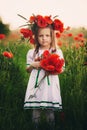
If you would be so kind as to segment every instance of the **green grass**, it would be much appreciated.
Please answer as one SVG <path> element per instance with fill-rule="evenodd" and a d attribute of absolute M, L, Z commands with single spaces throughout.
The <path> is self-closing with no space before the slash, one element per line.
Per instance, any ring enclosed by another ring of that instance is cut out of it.
<path fill-rule="evenodd" d="M 19 42 L 11 43 L 9 42 L 6 46 L 2 43 L 0 43 L 0 130 L 29 130 L 33 129 L 33 125 L 31 121 L 32 115 L 32 110 L 24 110 L 23 107 L 25 93 L 29 76 L 30 75 L 26 73 L 25 67 L 26 69 L 26 56 L 27 52 L 31 47 L 26 43 L 20 43 L 20 40 Z M 76 49 L 72 49 L 62 48 L 64 55 L 66 63 L 65 71 L 63 74 L 59 75 L 61 87 L 61 92 L 63 104 L 63 111 L 59 113 L 60 112 L 55 112 L 56 118 L 56 126 L 55 130 L 61 129 L 62 130 L 85 130 L 87 127 L 86 128 L 87 114 L 87 66 L 84 66 L 85 58 L 84 51 L 85 53 L 85 48 Z M 14 59 L 9 59 L 5 57 L 2 56 L 2 52 L 6 50 L 10 50 L 12 51 L 14 55 Z M 43 117 L 42 115 L 42 120 L 43 122 L 41 124 L 40 129 L 45 129 L 46 124 Z"/>

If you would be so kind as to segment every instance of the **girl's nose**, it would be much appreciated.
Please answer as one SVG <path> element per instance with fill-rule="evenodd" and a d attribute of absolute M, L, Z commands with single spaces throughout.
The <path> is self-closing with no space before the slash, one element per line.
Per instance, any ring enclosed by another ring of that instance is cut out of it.
<path fill-rule="evenodd" d="M 46 39 L 46 36 L 43 36 L 43 40 Z"/>

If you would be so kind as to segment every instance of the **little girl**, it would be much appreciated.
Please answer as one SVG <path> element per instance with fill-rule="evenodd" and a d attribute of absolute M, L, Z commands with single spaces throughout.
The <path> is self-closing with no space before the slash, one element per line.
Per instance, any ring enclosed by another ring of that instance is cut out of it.
<path fill-rule="evenodd" d="M 43 78 L 45 74 L 45 70 L 41 69 L 40 65 L 40 61 L 36 59 L 38 59 L 38 57 L 42 57 L 41 56 L 45 50 L 49 50 L 50 53 L 52 53 L 52 52 L 57 54 L 61 57 L 59 58 L 63 58 L 63 56 L 62 51 L 58 48 L 56 48 L 55 42 L 55 38 L 54 31 L 56 30 L 54 26 L 53 27 L 53 22 L 52 22 L 45 24 L 44 23 L 44 27 L 40 25 L 42 23 L 35 21 L 35 18 L 33 21 L 33 28 L 32 28 L 34 35 L 35 44 L 35 48 L 34 49 L 30 49 L 27 54 L 27 66 L 26 71 L 30 73 L 29 81 L 27 86 L 26 95 L 25 93 L 24 109 L 33 109 L 32 117 L 32 121 L 36 123 L 34 124 L 38 124 L 40 120 L 41 109 L 46 111 L 46 114 L 47 122 L 54 125 L 55 121 L 54 110 L 60 110 L 62 109 L 62 105 L 60 89 L 59 79 L 57 74 L 50 74 L 50 75 Z M 39 83 L 41 80 L 42 79 L 43 79 L 41 83 L 40 83 L 38 87 L 35 87 L 35 85 Z M 63 32 L 61 31 L 57 29 L 58 31 Z M 49 79 L 49 84 L 48 81 L 48 77 Z M 43 24 L 43 19 L 42 22 Z M 63 67 L 62 70 L 63 72 Z M 46 20 L 45 22 L 47 22 Z"/>

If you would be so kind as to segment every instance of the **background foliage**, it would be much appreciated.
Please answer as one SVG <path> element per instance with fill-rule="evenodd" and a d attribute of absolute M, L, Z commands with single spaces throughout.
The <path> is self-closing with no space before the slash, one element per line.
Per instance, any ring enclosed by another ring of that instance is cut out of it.
<path fill-rule="evenodd" d="M 7 39 L 0 41 L 0 130 L 29 130 L 33 129 L 33 125 L 31 121 L 31 111 L 33 110 L 24 110 L 23 107 L 24 98 L 29 75 L 25 70 L 26 64 L 26 56 L 27 52 L 32 46 L 28 45 L 30 44 L 25 41 L 20 41 L 17 36 L 17 40 L 15 37 L 9 38 L 7 36 Z M 71 37 L 66 38 L 66 42 L 62 39 L 63 43 L 68 43 L 68 46 L 65 45 L 67 44 L 63 44 L 63 46 L 61 46 L 62 51 L 63 51 L 66 63 L 66 66 L 65 71 L 63 74 L 59 75 L 61 87 L 61 92 L 63 104 L 63 111 L 61 112 L 55 112 L 56 120 L 56 126 L 55 130 L 60 130 L 58 129 L 65 130 L 86 130 L 87 128 L 86 124 L 87 120 L 87 63 L 87 42 L 86 44 L 87 36 L 87 30 L 84 28 L 81 28 L 77 29 L 73 29 L 68 33 L 72 33 L 71 32 L 76 35 L 79 31 L 80 32 L 84 33 L 85 39 L 86 39 L 83 47 L 75 48 L 77 47 L 72 48 L 71 46 L 73 42 Z M 11 51 L 15 57 L 11 59 L 4 57 L 2 54 L 5 51 Z M 41 130 L 45 129 L 46 125 L 44 114 L 41 118 L 42 122 L 40 128 Z"/>
<path fill-rule="evenodd" d="M 10 33 L 9 24 L 7 24 L 3 23 L 2 19 L 0 17 L 0 35 L 1 33 L 7 35 Z"/>

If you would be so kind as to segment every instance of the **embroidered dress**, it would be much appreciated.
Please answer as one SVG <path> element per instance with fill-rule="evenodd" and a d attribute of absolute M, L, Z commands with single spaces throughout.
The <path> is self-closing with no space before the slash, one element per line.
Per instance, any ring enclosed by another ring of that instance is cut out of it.
<path fill-rule="evenodd" d="M 57 109 L 61 110 L 62 108 L 62 103 L 60 89 L 59 79 L 58 75 L 50 75 L 45 77 L 42 81 L 43 82 L 40 82 L 43 77 L 44 77 L 45 73 L 45 72 L 42 68 L 41 70 L 33 69 L 30 75 L 26 91 L 24 103 L 24 109 L 40 109 L 38 108 L 47 109 L 45 108 Z M 29 66 L 34 60 L 34 49 L 32 49 L 28 51 L 27 56 L 27 65 Z M 60 57 L 61 58 L 63 58 L 63 55 L 61 50 L 59 49 L 57 49 L 56 52 Z M 41 56 L 41 54 L 42 54 L 44 50 L 39 50 L 38 54 L 36 54 L 35 58 L 39 56 L 37 55 Z M 38 87 L 34 86 L 39 83 L 40 83 Z"/>

